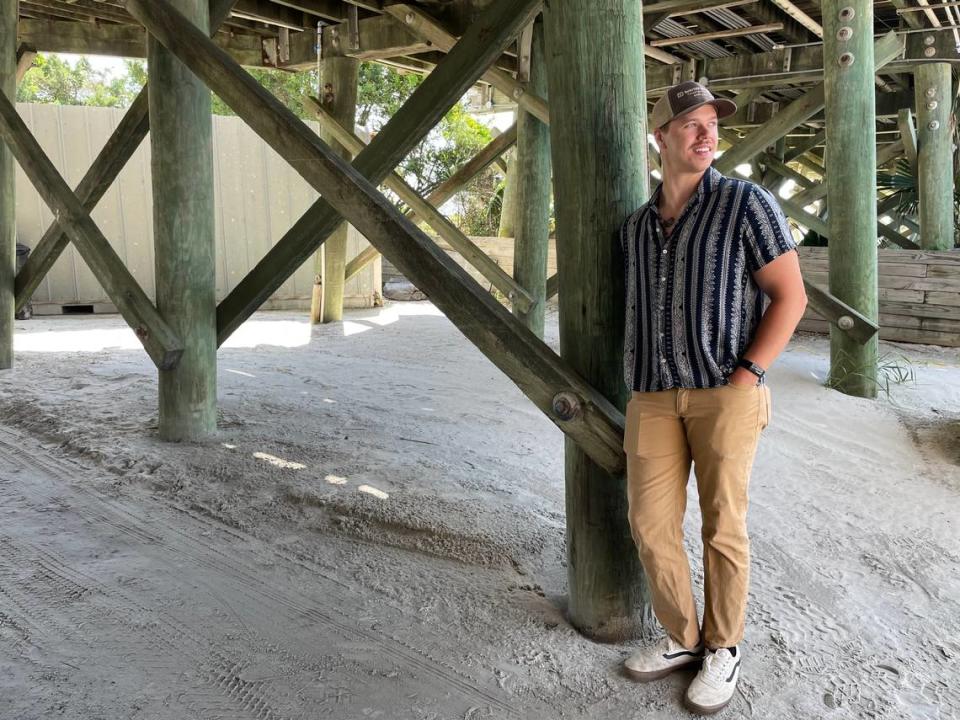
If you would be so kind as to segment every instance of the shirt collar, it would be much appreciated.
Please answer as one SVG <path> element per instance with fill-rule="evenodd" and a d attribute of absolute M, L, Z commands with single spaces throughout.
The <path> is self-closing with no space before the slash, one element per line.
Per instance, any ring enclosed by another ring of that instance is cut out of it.
<path fill-rule="evenodd" d="M 699 183 L 695 192 L 691 197 L 686 207 L 696 207 L 701 203 L 705 196 L 713 192 L 719 185 L 724 176 L 711 165 L 704 173 Z M 662 181 L 657 186 L 648 201 L 649 208 L 659 216 L 658 202 L 662 189 Z"/>

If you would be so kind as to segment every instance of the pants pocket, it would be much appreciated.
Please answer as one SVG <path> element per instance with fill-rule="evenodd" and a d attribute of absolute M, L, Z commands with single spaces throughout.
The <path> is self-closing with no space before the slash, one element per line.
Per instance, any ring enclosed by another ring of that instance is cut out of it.
<path fill-rule="evenodd" d="M 760 386 L 761 404 L 761 408 L 760 429 L 763 430 L 768 426 L 772 419 L 772 395 L 769 387 L 765 385 Z"/>

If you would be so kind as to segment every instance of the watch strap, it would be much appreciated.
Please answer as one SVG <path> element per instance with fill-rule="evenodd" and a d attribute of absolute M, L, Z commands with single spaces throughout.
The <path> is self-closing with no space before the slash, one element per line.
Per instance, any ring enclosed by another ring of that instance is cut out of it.
<path fill-rule="evenodd" d="M 758 379 L 762 379 L 765 373 L 764 369 L 755 363 L 746 358 L 741 358 L 736 365 L 745 369 L 755 375 Z"/>

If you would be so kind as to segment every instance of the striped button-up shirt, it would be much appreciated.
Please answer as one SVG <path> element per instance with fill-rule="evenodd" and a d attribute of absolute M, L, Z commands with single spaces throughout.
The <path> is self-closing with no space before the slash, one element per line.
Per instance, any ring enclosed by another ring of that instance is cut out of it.
<path fill-rule="evenodd" d="M 723 176 L 711 166 L 678 219 L 669 238 L 663 234 L 657 206 L 661 185 L 646 203 L 626 220 L 620 234 L 626 261 L 626 316 L 624 370 L 626 387 L 643 392 L 675 388 L 705 388 L 723 385 L 753 338 L 764 308 L 764 297 L 752 274 L 779 256 L 796 248 L 785 218 L 772 193 L 753 183 Z"/>

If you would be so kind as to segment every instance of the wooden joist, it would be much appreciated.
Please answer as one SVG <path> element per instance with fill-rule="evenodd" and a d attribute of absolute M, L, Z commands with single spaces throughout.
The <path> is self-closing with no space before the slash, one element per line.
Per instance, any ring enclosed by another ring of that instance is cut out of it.
<path fill-rule="evenodd" d="M 6 143 L 40 195 L 59 219 L 59 227 L 73 241 L 81 255 L 123 317 L 133 329 L 157 367 L 163 370 L 174 368 L 183 352 L 182 343 L 156 309 L 45 154 L 20 117 L 13 103 L 0 94 L 0 136 Z"/>
<path fill-rule="evenodd" d="M 528 310 L 532 303 L 531 295 L 469 238 L 465 235 L 396 173 L 391 173 L 383 183 L 392 191 L 441 237 L 445 240 L 517 307 Z M 365 146 L 363 141 L 338 123 L 334 118 L 324 111 L 317 99 L 310 98 L 311 107 L 316 113 L 321 126 L 354 155 L 362 151 Z"/>
<path fill-rule="evenodd" d="M 539 340 L 429 238 L 402 216 L 360 171 L 340 158 L 272 95 L 171 7 L 167 0 L 128 0 L 128 8 L 149 31 L 239 114 L 266 141 L 330 202 L 335 212 L 343 215 L 441 309 L 537 406 L 602 467 L 609 472 L 622 472 L 625 463 L 622 449 L 623 415 L 579 376 L 545 344 Z M 493 4 L 486 20 L 493 21 L 480 36 L 487 40 L 492 32 L 500 31 L 512 36 L 531 19 L 536 2 L 517 10 L 518 3 L 513 0 Z M 467 45 L 464 54 L 474 57 L 476 48 Z"/>
<path fill-rule="evenodd" d="M 539 6 L 538 0 L 498 0 L 471 26 L 454 49 L 444 58 L 364 150 L 354 159 L 354 168 L 374 185 L 379 184 L 426 135 L 429 131 L 499 56 L 523 26 L 531 20 Z M 218 340 L 220 344 L 296 271 L 324 241 L 339 223 L 339 215 L 322 197 L 294 225 L 218 306 Z"/>
<path fill-rule="evenodd" d="M 776 114 L 770 122 L 746 136 L 740 143 L 724 153 L 715 163 L 718 170 L 723 173 L 728 174 L 740 164 L 748 161 L 797 126 L 812 117 L 825 107 L 825 97 L 824 84 L 820 83 L 815 87 Z M 877 70 L 890 62 L 903 51 L 903 40 L 892 31 L 875 43 L 875 66 Z"/>
<path fill-rule="evenodd" d="M 386 6 L 383 10 L 405 25 L 412 31 L 430 42 L 439 49 L 448 52 L 455 46 L 457 40 L 437 23 L 433 18 L 420 9 L 410 5 L 399 4 Z M 508 73 L 497 68 L 491 68 L 482 75 L 483 79 L 511 98 L 522 107 L 546 124 L 549 124 L 549 112 L 547 104 L 543 99 L 528 91 L 524 83 L 519 82 Z"/>

